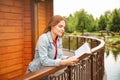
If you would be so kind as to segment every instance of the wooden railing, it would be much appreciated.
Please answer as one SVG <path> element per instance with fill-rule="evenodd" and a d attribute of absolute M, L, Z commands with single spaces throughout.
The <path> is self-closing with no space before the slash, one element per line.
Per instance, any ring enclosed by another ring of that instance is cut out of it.
<path fill-rule="evenodd" d="M 80 60 L 76 65 L 72 66 L 66 66 L 50 67 L 45 67 L 41 69 L 34 72 L 32 72 L 16 78 L 13 80 L 37 80 L 42 78 L 46 76 L 50 76 L 50 79 L 53 80 L 101 80 L 103 79 L 104 71 L 104 44 L 105 44 L 103 40 L 97 38 L 82 36 L 64 36 L 63 39 L 63 47 L 67 49 L 69 51 L 73 51 L 83 44 L 83 43 L 87 41 L 88 42 L 89 42 L 92 49 L 90 50 L 92 51 L 91 54 L 84 54 L 84 55 L 80 57 Z"/>

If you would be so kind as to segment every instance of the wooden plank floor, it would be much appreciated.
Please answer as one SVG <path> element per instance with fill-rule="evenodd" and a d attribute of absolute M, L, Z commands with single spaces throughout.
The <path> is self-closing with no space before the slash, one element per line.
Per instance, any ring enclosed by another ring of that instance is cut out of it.
<path fill-rule="evenodd" d="M 74 54 L 74 52 L 73 51 L 69 51 L 64 49 L 63 50 L 64 55 L 69 56 L 73 56 Z"/>

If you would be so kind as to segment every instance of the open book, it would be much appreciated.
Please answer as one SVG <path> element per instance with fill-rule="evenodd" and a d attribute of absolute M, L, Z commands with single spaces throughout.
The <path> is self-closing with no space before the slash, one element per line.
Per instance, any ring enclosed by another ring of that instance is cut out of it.
<path fill-rule="evenodd" d="M 91 49 L 89 45 L 89 43 L 85 42 L 85 43 L 76 50 L 75 49 L 75 54 L 74 58 L 78 58 L 84 54 L 86 53 L 90 54 L 91 53 Z"/>

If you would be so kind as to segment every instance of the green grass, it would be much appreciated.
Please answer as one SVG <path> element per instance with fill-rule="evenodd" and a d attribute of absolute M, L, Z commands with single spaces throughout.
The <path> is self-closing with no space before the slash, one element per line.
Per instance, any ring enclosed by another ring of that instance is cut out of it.
<path fill-rule="evenodd" d="M 120 36 L 118 35 L 114 36 L 112 36 L 106 40 L 106 43 L 114 45 L 120 44 Z"/>

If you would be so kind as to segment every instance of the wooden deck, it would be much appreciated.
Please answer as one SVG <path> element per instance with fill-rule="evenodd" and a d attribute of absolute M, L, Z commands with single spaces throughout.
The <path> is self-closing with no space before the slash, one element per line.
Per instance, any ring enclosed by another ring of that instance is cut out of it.
<path fill-rule="evenodd" d="M 73 56 L 74 55 L 74 51 L 70 51 L 63 49 L 63 51 L 64 55 L 69 56 Z"/>

